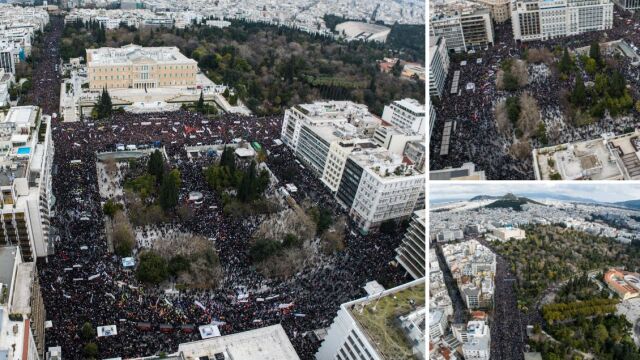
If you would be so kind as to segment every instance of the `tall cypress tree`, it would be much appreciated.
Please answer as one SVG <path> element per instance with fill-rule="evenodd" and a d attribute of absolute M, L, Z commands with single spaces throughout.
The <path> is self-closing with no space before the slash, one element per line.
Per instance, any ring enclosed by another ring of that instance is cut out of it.
<path fill-rule="evenodd" d="M 160 192 L 159 201 L 162 208 L 166 211 L 175 208 L 177 204 L 178 200 L 178 191 L 174 176 L 163 176 L 162 184 L 160 188 Z"/>

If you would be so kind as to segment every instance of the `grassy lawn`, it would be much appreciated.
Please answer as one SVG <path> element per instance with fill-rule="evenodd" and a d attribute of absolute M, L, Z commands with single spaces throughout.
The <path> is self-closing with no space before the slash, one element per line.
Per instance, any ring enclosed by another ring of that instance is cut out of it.
<path fill-rule="evenodd" d="M 352 314 L 366 334 L 373 340 L 384 357 L 390 359 L 408 359 L 412 358 L 411 346 L 406 339 L 402 330 L 397 322 L 397 318 L 412 311 L 414 307 L 409 303 L 410 299 L 414 301 L 415 306 L 419 307 L 425 305 L 425 284 L 412 287 L 390 295 L 382 297 L 376 304 L 377 298 L 373 298 L 361 313 L 358 308 L 353 310 Z M 375 304 L 376 310 L 372 310 Z"/>

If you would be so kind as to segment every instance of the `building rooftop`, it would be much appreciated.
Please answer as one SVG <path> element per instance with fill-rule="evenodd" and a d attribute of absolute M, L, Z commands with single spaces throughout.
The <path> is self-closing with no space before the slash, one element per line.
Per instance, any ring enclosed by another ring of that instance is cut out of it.
<path fill-rule="evenodd" d="M 420 103 L 418 100 L 410 98 L 406 98 L 404 99 L 395 101 L 391 104 L 402 107 L 412 112 L 412 113 L 424 116 L 425 114 L 425 105 Z"/>
<path fill-rule="evenodd" d="M 397 319 L 401 316 L 409 314 L 425 306 L 425 279 L 422 278 L 397 287 L 386 290 L 379 295 L 368 296 L 342 305 L 356 322 L 358 326 L 367 337 L 370 343 L 384 359 L 393 359 L 411 357 L 413 353 L 411 344 L 407 341 L 403 329 L 397 325 Z"/>
<path fill-rule="evenodd" d="M 119 48 L 114 48 L 104 47 L 96 49 L 87 49 L 87 62 L 88 66 L 112 65 L 130 65 L 139 62 L 150 63 L 189 63 L 196 64 L 196 61 L 187 57 L 181 53 L 177 47 L 143 47 L 138 45 L 130 44 Z"/>
<path fill-rule="evenodd" d="M 556 177 L 567 180 L 589 179 L 594 180 L 633 180 L 640 179 L 640 131 L 636 130 L 634 132 L 616 136 L 612 133 L 601 134 L 601 138 L 558 145 L 533 150 L 534 170 L 537 179 L 549 179 Z"/>
<path fill-rule="evenodd" d="M 359 164 L 362 168 L 369 169 L 379 177 L 383 179 L 394 179 L 411 176 L 423 176 L 417 171 L 403 163 L 403 157 L 388 150 L 383 148 L 370 148 L 368 149 L 358 149 L 358 151 L 353 151 L 350 156 L 352 160 Z"/>
<path fill-rule="evenodd" d="M 18 265 L 13 296 L 11 307 L 11 313 L 31 314 L 31 292 L 33 281 L 36 275 L 35 273 L 36 269 L 34 262 L 26 262 Z"/>
<path fill-rule="evenodd" d="M 18 246 L 4 246 L 0 248 L 0 282 L 3 286 L 10 287 L 13 282 L 14 271 L 13 270 L 15 263 L 16 255 L 18 251 Z"/>
<path fill-rule="evenodd" d="M 211 338 L 204 340 L 180 344 L 178 350 L 182 352 L 186 360 L 195 360 L 207 356 L 211 359 L 217 359 L 216 354 L 228 355 L 223 359 L 262 360 L 300 360 L 294 349 L 282 326 L 280 324 L 234 334 Z"/>

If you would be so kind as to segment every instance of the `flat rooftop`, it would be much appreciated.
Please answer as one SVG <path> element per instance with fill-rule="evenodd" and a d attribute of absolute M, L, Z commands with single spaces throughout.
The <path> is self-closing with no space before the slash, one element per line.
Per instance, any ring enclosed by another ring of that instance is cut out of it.
<path fill-rule="evenodd" d="M 551 178 L 552 174 L 566 180 L 588 179 L 595 180 L 635 180 L 640 179 L 640 130 L 617 136 L 611 133 L 602 134 L 601 138 L 584 141 L 553 146 L 534 150 L 534 161 L 536 165 L 536 177 L 543 180 Z"/>
<path fill-rule="evenodd" d="M 124 64 L 129 65 L 139 61 L 148 61 L 160 63 L 186 63 L 184 62 L 196 63 L 196 61 L 187 57 L 181 53 L 177 47 L 143 47 L 138 45 L 131 44 L 118 48 L 103 47 L 96 49 L 87 49 L 87 63 L 89 66 L 94 65 L 109 65 Z"/>
<path fill-rule="evenodd" d="M 31 314 L 31 292 L 33 280 L 35 277 L 35 262 L 19 263 L 17 271 L 15 285 L 11 308 L 12 313 Z"/>
<path fill-rule="evenodd" d="M 13 279 L 13 270 L 15 262 L 16 255 L 18 250 L 17 246 L 4 246 L 0 248 L 0 283 L 8 287 L 12 285 Z"/>
<path fill-rule="evenodd" d="M 204 356 L 214 359 L 216 354 L 223 353 L 227 353 L 231 359 L 254 360 L 300 360 L 288 337 L 281 325 L 275 325 L 224 336 L 216 337 L 204 340 L 180 344 L 178 350 L 182 352 L 186 360 L 196 360 Z"/>
<path fill-rule="evenodd" d="M 618 179 L 622 179 L 622 174 L 606 143 L 603 139 L 596 139 L 587 141 L 568 144 L 545 148 L 538 150 L 536 156 L 541 179 L 551 179 L 552 174 L 559 174 L 560 178 L 564 180 L 571 180 L 590 179 L 595 180 Z"/>
<path fill-rule="evenodd" d="M 379 354 L 386 359 L 411 358 L 413 354 L 412 345 L 408 342 L 402 329 L 397 324 L 397 318 L 408 314 L 425 305 L 425 280 L 423 278 L 401 286 L 387 290 L 378 296 L 370 296 L 344 305 L 352 318 L 356 321 L 358 326 L 368 338 L 371 345 L 375 347 Z"/>

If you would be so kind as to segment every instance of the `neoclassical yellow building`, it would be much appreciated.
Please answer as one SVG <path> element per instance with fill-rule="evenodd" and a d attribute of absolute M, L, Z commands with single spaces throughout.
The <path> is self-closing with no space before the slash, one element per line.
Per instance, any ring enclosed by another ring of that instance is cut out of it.
<path fill-rule="evenodd" d="M 197 62 L 181 54 L 177 47 L 144 47 L 131 44 L 118 48 L 111 48 L 87 49 L 87 71 L 90 89 L 102 89 L 133 88 L 137 89 L 182 86 L 195 86 L 196 82 Z"/>

